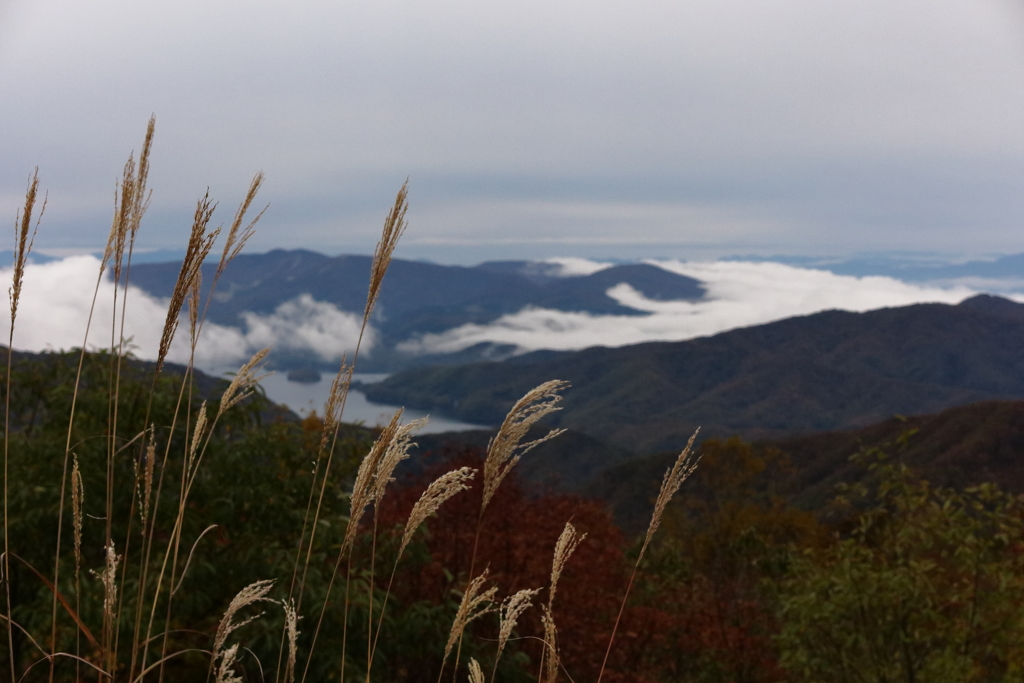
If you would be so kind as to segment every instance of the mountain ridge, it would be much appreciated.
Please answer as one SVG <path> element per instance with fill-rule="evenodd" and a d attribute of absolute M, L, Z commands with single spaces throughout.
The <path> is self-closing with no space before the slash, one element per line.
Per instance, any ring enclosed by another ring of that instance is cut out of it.
<path fill-rule="evenodd" d="M 576 352 L 544 353 L 504 361 L 410 369 L 363 388 L 369 401 L 403 404 L 478 424 L 497 424 L 514 400 L 539 383 L 556 378 L 572 382 L 563 410 L 550 421 L 638 453 L 680 447 L 698 425 L 709 435 L 755 438 L 865 426 L 898 413 L 929 413 L 982 400 L 1024 398 L 1024 305 L 981 294 L 958 305 L 922 304 L 864 312 L 825 311 L 680 342 L 652 342 L 619 348 L 595 347 Z"/>
<path fill-rule="evenodd" d="M 377 372 L 413 365 L 461 362 L 490 357 L 507 357 L 517 350 L 513 347 L 486 343 L 455 354 L 415 355 L 397 349 L 402 342 L 430 333 L 438 333 L 467 324 L 486 324 L 529 307 L 603 315 L 643 316 L 648 312 L 631 308 L 607 295 L 609 288 L 625 283 L 651 300 L 700 300 L 706 293 L 700 281 L 647 264 L 618 265 L 581 275 L 540 275 L 529 272 L 531 262 L 491 262 L 472 267 L 443 265 L 398 259 L 391 262 L 372 321 L 378 333 L 374 351 L 361 362 L 362 371 Z M 222 274 L 207 319 L 222 325 L 239 326 L 245 311 L 267 316 L 282 304 L 306 294 L 346 312 L 362 315 L 366 302 L 366 291 L 372 257 L 349 254 L 333 257 L 306 250 L 275 250 L 262 254 L 240 254 Z M 132 266 L 131 282 L 153 296 L 170 297 L 180 266 L 174 263 L 146 263 Z M 317 359 L 307 356 L 289 357 L 280 349 L 272 354 L 279 367 L 318 365 Z M 206 264 L 203 275 L 204 294 L 209 292 L 216 264 Z M 325 369 L 337 365 L 335 361 L 318 363 Z"/>

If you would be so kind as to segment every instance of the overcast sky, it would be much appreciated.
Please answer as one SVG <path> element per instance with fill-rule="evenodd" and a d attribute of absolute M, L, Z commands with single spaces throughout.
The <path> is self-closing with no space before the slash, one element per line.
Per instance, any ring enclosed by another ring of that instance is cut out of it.
<path fill-rule="evenodd" d="M 568 256 L 683 259 L 735 254 L 848 254 L 889 250 L 934 251 L 959 256 L 1024 252 L 1024 11 L 1021 0 L 633 0 L 404 1 L 272 0 L 0 0 L 0 213 L 12 222 L 30 172 L 36 164 L 51 198 L 38 243 L 48 249 L 101 246 L 108 229 L 115 181 L 128 154 L 139 146 L 149 114 L 157 114 L 152 208 L 139 239 L 145 247 L 180 248 L 197 198 L 209 187 L 227 220 L 255 171 L 267 173 L 263 199 L 272 205 L 251 248 L 304 247 L 332 253 L 369 251 L 396 188 L 410 176 L 410 227 L 398 256 L 449 262 Z"/>

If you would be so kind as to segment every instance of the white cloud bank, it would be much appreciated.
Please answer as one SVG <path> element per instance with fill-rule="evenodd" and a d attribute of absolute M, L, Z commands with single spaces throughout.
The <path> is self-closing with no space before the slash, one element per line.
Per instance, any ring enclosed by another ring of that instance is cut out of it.
<path fill-rule="evenodd" d="M 962 283 L 946 287 L 912 284 L 885 277 L 853 277 L 775 263 L 648 261 L 653 265 L 703 281 L 709 296 L 698 302 L 648 300 L 627 284 L 618 284 L 607 293 L 624 305 L 648 313 L 640 316 L 607 316 L 529 308 L 484 325 L 471 324 L 406 341 L 399 349 L 415 353 L 451 353 L 482 342 L 516 345 L 521 351 L 544 349 L 573 350 L 597 345 L 616 346 L 652 341 L 682 340 L 828 309 L 859 311 L 924 302 L 957 303 L 982 290 Z M 201 369 L 217 370 L 244 362 L 257 350 L 269 345 L 279 350 L 311 354 L 326 361 L 335 360 L 345 351 L 352 352 L 359 333 L 360 317 L 305 294 L 279 305 L 271 315 L 244 313 L 239 328 L 206 323 L 198 348 L 196 363 Z M 35 351 L 81 346 L 100 262 L 94 256 L 76 256 L 27 268 L 14 336 L 14 348 Z M 126 334 L 137 357 L 155 359 L 168 304 L 130 286 L 127 299 Z M 93 348 L 109 347 L 114 286 L 106 279 L 101 282 L 88 345 Z M 562 267 L 562 275 L 593 273 L 607 265 L 580 259 L 558 259 L 551 262 Z M 168 360 L 182 362 L 188 359 L 188 322 L 183 320 Z M 10 320 L 5 314 L 0 322 L 0 343 L 6 343 Z M 365 349 L 372 348 L 377 337 L 371 328 L 363 342 Z M 0 281 L 11 282 L 11 269 L 0 270 Z"/>
<path fill-rule="evenodd" d="M 244 362 L 258 349 L 269 346 L 279 349 L 311 352 L 323 360 L 334 360 L 354 348 L 361 320 L 359 316 L 341 311 L 331 304 L 314 300 L 307 294 L 279 305 L 273 314 L 264 316 L 249 312 L 244 315 L 245 330 L 205 322 L 197 350 L 196 365 L 207 370 Z M 13 344 L 16 349 L 33 351 L 70 349 L 82 345 L 100 261 L 92 256 L 77 256 L 45 264 L 27 266 L 15 327 Z M 157 299 L 134 287 L 128 287 L 125 335 L 136 355 L 144 359 L 156 359 L 167 310 L 167 301 Z M 105 277 L 100 286 L 87 346 L 91 348 L 110 348 L 114 285 Z M 188 359 L 188 323 L 183 319 L 169 354 L 169 361 L 184 362 Z M 9 315 L 4 315 L 0 323 L 1 343 L 6 344 L 10 328 Z M 373 348 L 374 330 L 368 330 L 363 342 L 364 349 Z M 12 270 L 4 269 L 0 271 L 0 281 L 11 282 Z"/>
<path fill-rule="evenodd" d="M 979 291 L 962 285 L 946 288 L 911 284 L 887 277 L 855 277 L 767 262 L 756 263 L 727 261 L 705 262 L 651 261 L 653 265 L 703 281 L 709 296 L 698 302 L 650 300 L 625 283 L 608 290 L 609 295 L 626 306 L 648 312 L 645 316 L 611 316 L 533 308 L 507 315 L 487 325 L 469 324 L 438 334 L 428 334 L 400 345 L 402 350 L 414 353 L 452 353 L 483 342 L 515 345 L 523 352 L 539 349 L 574 350 L 597 345 L 619 346 L 650 341 L 678 341 L 717 333 L 722 331 L 830 309 L 858 311 L 928 302 L 957 303 Z M 588 270 L 576 262 L 574 269 L 581 273 Z"/>

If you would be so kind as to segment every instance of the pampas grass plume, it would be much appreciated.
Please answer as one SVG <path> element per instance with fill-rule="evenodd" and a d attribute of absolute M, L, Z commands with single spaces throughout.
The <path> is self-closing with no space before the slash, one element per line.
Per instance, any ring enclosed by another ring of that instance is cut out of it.
<path fill-rule="evenodd" d="M 394 205 L 385 220 L 380 240 L 376 246 L 371 269 L 367 301 L 364 313 L 364 320 L 369 318 L 378 300 L 382 283 L 399 239 L 406 229 L 405 217 L 408 207 L 407 199 L 408 191 L 408 179 L 398 191 Z"/>
<path fill-rule="evenodd" d="M 414 505 L 405 527 L 398 555 L 401 555 L 413 537 L 416 531 L 423 522 L 437 511 L 443 503 L 456 494 L 470 488 L 468 484 L 474 477 L 477 470 L 468 467 L 464 467 L 444 474 L 430 484 Z"/>
<path fill-rule="evenodd" d="M 672 467 L 665 473 L 659 494 L 656 500 L 652 516 L 641 551 L 641 558 L 659 526 L 668 504 L 681 485 L 692 473 L 696 468 L 699 461 L 699 456 L 693 456 L 693 445 L 696 437 L 699 432 L 699 427 L 689 439 L 687 444 L 681 452 Z"/>
<path fill-rule="evenodd" d="M 139 467 L 137 461 L 135 465 L 136 492 L 139 499 L 139 513 L 143 529 L 147 529 L 147 522 L 150 509 L 153 489 L 156 454 L 156 445 L 153 436 L 154 429 L 150 427 L 150 439 L 146 449 L 142 475 L 139 477 Z"/>
<path fill-rule="evenodd" d="M 469 669 L 469 683 L 485 683 L 484 675 L 480 666 L 476 659 L 470 658 L 468 667 Z"/>
<path fill-rule="evenodd" d="M 553 430 L 543 437 L 525 444 L 520 443 L 532 425 L 545 416 L 560 409 L 558 404 L 562 399 L 558 392 L 569 386 L 568 381 L 552 380 L 538 386 L 519 399 L 507 415 L 498 432 L 489 442 L 484 468 L 484 483 L 482 509 L 486 508 L 502 481 L 525 453 L 544 442 L 562 433 L 565 430 Z"/>
<path fill-rule="evenodd" d="M 207 411 L 205 400 L 201 405 L 197 415 L 196 422 L 188 454 L 187 469 L 191 479 L 191 471 L 198 449 L 206 428 L 207 422 Z"/>
<path fill-rule="evenodd" d="M 420 418 L 399 426 L 395 429 L 374 473 L 370 496 L 370 502 L 376 506 L 383 499 L 386 488 L 394 479 L 392 475 L 398 464 L 409 457 L 409 449 L 415 444 L 411 442 L 412 436 L 428 422 L 428 418 Z"/>
<path fill-rule="evenodd" d="M 172 294 L 160 342 L 156 367 L 156 374 L 160 373 L 177 329 L 180 312 L 194 285 L 195 278 L 199 276 L 202 264 L 209 253 L 220 231 L 220 227 L 209 233 L 207 229 L 215 207 L 207 192 L 197 203 L 186 251 Z"/>
<path fill-rule="evenodd" d="M 549 607 L 545 605 L 542 609 L 542 622 L 544 629 L 544 649 L 541 662 L 541 671 L 538 677 L 538 683 L 553 683 L 556 678 L 560 663 L 557 647 L 557 631 L 554 620 Z"/>
<path fill-rule="evenodd" d="M 271 373 L 259 375 L 255 374 L 263 367 L 257 367 L 270 351 L 270 346 L 253 355 L 251 359 L 240 368 L 222 395 L 218 412 L 218 418 L 227 410 L 234 406 L 252 394 L 255 386 Z"/>
<path fill-rule="evenodd" d="M 45 198 L 36 223 L 36 227 L 32 230 L 32 216 L 38 197 L 39 181 L 37 167 L 31 177 L 26 191 L 24 209 L 16 216 L 15 225 L 15 248 L 13 282 L 9 292 L 11 310 L 12 332 L 17 312 L 28 255 L 31 251 L 38 226 L 46 207 Z"/>
<path fill-rule="evenodd" d="M 216 664 L 219 658 L 222 662 L 218 670 L 217 681 L 232 679 L 222 678 L 224 670 L 230 670 L 230 664 L 228 654 L 230 650 L 224 650 L 224 646 L 228 637 L 236 630 L 260 617 L 262 613 L 248 617 L 239 621 L 235 621 L 236 615 L 243 609 L 252 604 L 269 601 L 267 595 L 273 586 L 274 580 L 263 580 L 252 583 L 244 588 L 232 599 L 219 624 L 214 638 L 212 664 Z"/>
<path fill-rule="evenodd" d="M 571 523 L 566 524 L 556 543 L 553 559 L 548 603 L 549 609 L 553 604 L 554 598 L 556 593 L 557 585 L 568 560 L 578 546 L 585 538 L 587 534 L 579 534 Z"/>
<path fill-rule="evenodd" d="M 508 597 L 499 608 L 499 635 L 494 667 L 496 671 L 498 661 L 521 615 L 532 606 L 532 598 L 539 593 L 541 589 L 523 589 Z M 492 680 L 495 674 L 492 673 Z"/>
<path fill-rule="evenodd" d="M 496 586 L 483 590 L 488 578 L 489 570 L 485 569 L 482 573 L 471 581 L 462 597 L 457 613 L 450 631 L 442 662 L 442 668 L 455 644 L 461 637 L 467 625 L 478 618 L 495 610 L 491 607 L 497 592 Z"/>
<path fill-rule="evenodd" d="M 245 216 L 248 211 L 264 181 L 264 174 L 260 172 L 254 176 L 245 198 L 237 210 L 227 234 L 222 254 L 217 267 L 215 279 L 219 279 L 227 265 L 238 255 L 255 232 L 255 226 L 269 207 L 265 207 L 242 229 Z"/>
<path fill-rule="evenodd" d="M 83 522 L 84 487 L 77 454 L 74 456 L 73 467 L 71 476 L 73 525 L 73 534 L 74 550 L 77 572 L 81 564 L 81 546 Z"/>
<path fill-rule="evenodd" d="M 351 384 L 354 367 L 346 364 L 346 357 L 343 356 L 339 370 L 332 382 L 329 394 L 324 406 L 323 426 L 318 455 L 323 453 L 327 447 L 329 441 L 340 425 L 343 410 Z"/>
<path fill-rule="evenodd" d="M 357 472 L 350 498 L 350 512 L 345 535 L 339 555 L 339 560 L 351 546 L 354 541 L 356 532 L 361 521 L 366 507 L 373 502 L 373 481 L 381 461 L 388 446 L 398 429 L 401 416 L 403 411 L 399 409 L 394 415 L 390 423 L 382 429 L 377 439 L 361 462 Z"/>
<path fill-rule="evenodd" d="M 579 534 L 571 523 L 566 524 L 556 543 L 553 556 L 551 576 L 547 605 L 543 607 L 542 621 L 544 628 L 544 651 L 541 664 L 541 669 L 538 679 L 539 683 L 550 683 L 555 680 L 560 665 L 557 646 L 557 631 L 553 616 L 553 604 L 560 578 L 569 559 L 578 546 L 587 535 Z"/>
<path fill-rule="evenodd" d="M 297 612 L 294 600 L 283 602 L 285 617 L 285 626 L 287 637 L 288 652 L 285 671 L 285 683 L 293 683 L 296 665 L 297 651 L 297 640 L 299 633 L 297 626 L 299 618 Z"/>

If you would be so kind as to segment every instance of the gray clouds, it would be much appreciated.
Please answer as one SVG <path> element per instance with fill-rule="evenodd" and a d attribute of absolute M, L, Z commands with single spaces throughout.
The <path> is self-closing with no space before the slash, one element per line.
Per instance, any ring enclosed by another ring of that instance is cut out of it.
<path fill-rule="evenodd" d="M 38 163 L 53 201 L 40 239 L 45 246 L 96 246 L 104 239 L 114 179 L 152 111 L 159 117 L 152 183 L 156 191 L 148 227 L 140 237 L 147 246 L 176 247 L 183 241 L 193 200 L 210 184 L 214 195 L 234 202 L 255 170 L 267 171 L 266 197 L 273 205 L 254 247 L 301 246 L 367 251 L 398 183 L 412 175 L 412 225 L 401 254 L 452 261 L 496 254 L 519 256 L 663 256 L 744 251 L 838 252 L 919 246 L 952 252 L 1020 250 L 1014 231 L 1024 217 L 1024 130 L 1017 119 L 1024 103 L 1024 17 L 1010 0 L 711 2 L 539 2 L 484 4 L 460 0 L 421 2 L 166 2 L 14 0 L 0 19 L 0 121 L 6 160 L 0 172 L 0 211 L 12 216 L 28 172 Z"/>

